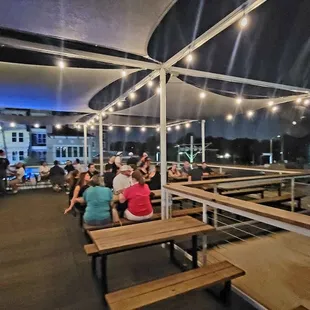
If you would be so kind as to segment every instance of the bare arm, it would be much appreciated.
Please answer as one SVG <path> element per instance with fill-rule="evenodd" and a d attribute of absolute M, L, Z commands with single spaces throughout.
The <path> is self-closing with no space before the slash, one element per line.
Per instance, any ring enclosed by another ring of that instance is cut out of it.
<path fill-rule="evenodd" d="M 191 182 L 192 180 L 192 178 L 189 174 L 188 178 L 188 182 Z"/>
<path fill-rule="evenodd" d="M 125 196 L 121 193 L 119 195 L 119 201 L 120 203 L 124 203 L 126 200 Z"/>

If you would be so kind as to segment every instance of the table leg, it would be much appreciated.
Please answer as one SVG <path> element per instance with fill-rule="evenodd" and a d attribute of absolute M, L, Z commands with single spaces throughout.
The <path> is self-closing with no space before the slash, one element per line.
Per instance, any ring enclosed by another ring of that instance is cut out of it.
<path fill-rule="evenodd" d="M 170 258 L 171 262 L 175 262 L 175 252 L 174 245 L 174 241 L 172 241 L 174 240 L 170 241 Z"/>
<path fill-rule="evenodd" d="M 282 183 L 280 183 L 278 190 L 278 196 L 281 196 L 282 194 Z"/>
<path fill-rule="evenodd" d="M 197 235 L 193 235 L 195 236 L 192 236 L 192 267 L 193 269 L 198 268 L 198 259 L 197 255 L 198 241 Z"/>
<path fill-rule="evenodd" d="M 108 292 L 107 272 L 107 255 L 102 255 L 101 260 L 101 276 L 102 286 L 104 294 L 107 294 Z"/>

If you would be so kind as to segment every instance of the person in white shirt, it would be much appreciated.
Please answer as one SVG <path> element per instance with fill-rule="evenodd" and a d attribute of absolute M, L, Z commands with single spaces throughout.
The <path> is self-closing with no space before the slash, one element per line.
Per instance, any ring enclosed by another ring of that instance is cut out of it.
<path fill-rule="evenodd" d="M 80 160 L 77 158 L 75 161 L 74 165 L 73 165 L 75 169 L 79 171 L 80 172 L 84 172 L 83 169 L 82 165 L 80 164 Z"/>
<path fill-rule="evenodd" d="M 12 190 L 15 195 L 18 191 L 18 185 L 22 183 L 23 183 L 23 179 L 25 175 L 25 171 L 22 163 L 20 162 L 16 164 L 16 170 L 14 174 L 16 177 L 16 179 L 12 180 L 9 182 L 9 186 L 12 187 Z"/>
<path fill-rule="evenodd" d="M 122 152 L 117 152 L 115 159 L 115 164 L 117 167 L 117 169 L 120 169 L 122 165 Z"/>
<path fill-rule="evenodd" d="M 49 178 L 50 172 L 50 168 L 48 167 L 46 162 L 44 160 L 41 164 L 41 166 L 39 168 L 39 172 L 41 180 L 42 181 L 47 181 Z"/>
<path fill-rule="evenodd" d="M 132 185 L 132 181 L 131 176 L 133 169 L 128 165 L 124 165 L 120 167 L 120 172 L 113 180 L 113 186 L 114 194 L 118 194 L 122 192 L 125 189 L 131 186 Z"/>

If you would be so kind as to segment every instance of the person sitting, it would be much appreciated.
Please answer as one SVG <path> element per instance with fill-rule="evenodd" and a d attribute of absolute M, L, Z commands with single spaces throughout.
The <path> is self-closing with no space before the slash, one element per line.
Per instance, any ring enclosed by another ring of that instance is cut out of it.
<path fill-rule="evenodd" d="M 7 170 L 10 164 L 9 160 L 6 157 L 5 151 L 0 149 L 0 197 L 6 194 Z"/>
<path fill-rule="evenodd" d="M 93 163 L 89 163 L 91 164 L 88 164 L 88 168 L 86 176 L 86 180 L 87 182 L 91 180 L 90 179 L 95 175 L 99 173 L 98 172 L 96 169 L 94 164 Z"/>
<path fill-rule="evenodd" d="M 105 167 L 104 180 L 105 186 L 111 189 L 113 188 L 113 181 L 115 177 L 115 173 L 112 172 L 112 168 L 114 167 L 110 164 L 106 164 Z"/>
<path fill-rule="evenodd" d="M 48 180 L 49 178 L 50 173 L 50 169 L 47 165 L 46 161 L 42 161 L 41 164 L 41 166 L 39 168 L 39 172 L 40 180 L 43 181 L 43 182 Z"/>
<path fill-rule="evenodd" d="M 121 203 L 128 202 L 128 207 L 124 213 L 125 218 L 132 221 L 142 221 L 151 218 L 153 215 L 153 209 L 151 204 L 150 195 L 151 192 L 142 175 L 139 170 L 135 170 L 132 175 L 133 185 L 130 187 L 124 190 L 124 192 L 119 195 L 119 200 Z"/>
<path fill-rule="evenodd" d="M 113 156 L 109 158 L 108 164 L 112 165 L 112 171 L 116 176 L 118 168 L 116 164 L 115 163 L 115 158 L 117 157 Z"/>
<path fill-rule="evenodd" d="M 86 204 L 86 208 L 83 217 L 84 222 L 88 225 L 94 226 L 105 225 L 111 223 L 111 218 L 112 196 L 113 198 L 112 192 L 109 188 L 101 186 L 100 187 L 101 179 L 98 175 L 92 177 L 89 183 L 90 187 L 83 193 L 83 197 L 73 199 L 73 203 L 77 202 L 82 204 Z M 65 214 L 69 212 L 68 209 L 65 210 Z"/>
<path fill-rule="evenodd" d="M 120 174 L 116 175 L 113 181 L 113 186 L 114 194 L 118 195 L 119 194 L 123 192 L 124 190 L 132 185 L 132 180 L 131 176 L 132 172 L 132 168 L 131 167 L 127 165 L 123 165 L 120 169 Z M 119 212 L 121 217 L 123 217 L 125 209 L 127 208 L 127 202 L 121 203 L 121 202 L 117 204 L 117 209 Z"/>
<path fill-rule="evenodd" d="M 150 190 L 156 190 L 161 189 L 161 180 L 160 167 L 161 166 L 157 165 L 155 167 L 155 173 L 152 177 L 151 175 L 149 186 Z"/>
<path fill-rule="evenodd" d="M 190 171 L 191 171 L 191 167 L 189 162 L 187 161 L 185 161 L 181 170 L 181 172 L 182 176 L 186 176 L 186 177 L 188 176 Z"/>
<path fill-rule="evenodd" d="M 127 165 L 131 165 L 129 166 L 134 167 L 132 166 L 136 167 L 138 162 L 138 158 L 133 156 L 135 155 L 131 152 L 127 155 L 129 155 L 129 159 L 127 161 Z"/>
<path fill-rule="evenodd" d="M 12 189 L 13 194 L 16 194 L 18 191 L 18 185 L 23 183 L 23 182 L 25 175 L 25 171 L 23 163 L 20 162 L 15 165 L 16 169 L 13 173 L 14 174 L 16 178 L 10 181 L 9 184 L 9 185 Z"/>
<path fill-rule="evenodd" d="M 59 166 L 59 162 L 56 160 L 54 161 L 54 165 L 50 170 L 50 180 L 53 186 L 54 191 L 60 191 L 64 185 L 64 178 L 65 174 L 64 169 Z"/>
<path fill-rule="evenodd" d="M 66 162 L 66 167 L 65 165 L 64 169 L 67 173 L 68 174 L 73 171 L 75 170 L 74 165 L 73 167 L 72 161 L 68 160 Z M 78 168 L 77 170 L 79 171 Z"/>
<path fill-rule="evenodd" d="M 72 186 L 70 187 L 69 200 L 69 208 L 65 211 L 69 212 L 73 207 L 80 211 L 82 213 L 86 212 L 85 211 L 85 207 L 87 207 L 75 200 L 78 198 L 83 197 L 84 192 L 89 188 L 89 185 L 86 180 L 86 172 L 80 173 L 79 174 L 78 170 L 74 170 L 71 175 L 73 180 Z"/>
<path fill-rule="evenodd" d="M 208 166 L 207 166 L 206 162 L 203 162 L 201 166 L 201 170 L 202 170 L 204 176 L 210 175 L 214 173 L 214 171 Z"/>
<path fill-rule="evenodd" d="M 73 193 L 80 176 L 80 172 L 77 170 L 73 170 L 73 171 L 69 173 L 67 178 L 68 190 L 69 206 L 71 201 L 71 200 L 73 196 Z"/>
<path fill-rule="evenodd" d="M 147 180 L 149 179 L 149 162 L 147 161 L 145 161 L 141 163 L 138 169 L 146 181 Z"/>
<path fill-rule="evenodd" d="M 175 162 L 168 170 L 168 177 L 174 179 L 172 178 L 181 177 L 181 172 L 177 169 L 177 165 Z"/>
<path fill-rule="evenodd" d="M 191 181 L 201 181 L 203 176 L 203 173 L 200 167 L 195 163 L 193 165 L 193 169 L 191 169 L 188 175 L 188 179 L 189 183 Z"/>

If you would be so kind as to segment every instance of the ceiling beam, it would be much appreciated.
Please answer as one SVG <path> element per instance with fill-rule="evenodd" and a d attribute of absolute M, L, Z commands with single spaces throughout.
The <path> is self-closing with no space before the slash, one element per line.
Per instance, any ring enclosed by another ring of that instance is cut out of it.
<path fill-rule="evenodd" d="M 196 39 L 182 49 L 163 64 L 164 67 L 168 69 L 183 58 L 207 42 L 236 22 L 241 19 L 244 15 L 249 13 L 268 0 L 249 0 L 243 4 L 233 11 L 228 15 L 217 23 Z"/>
<path fill-rule="evenodd" d="M 111 56 L 107 55 L 73 49 L 65 48 L 37 43 L 0 36 L 0 44 L 17 49 L 26 50 L 53 55 L 75 59 L 82 59 L 86 60 L 99 62 L 107 64 L 114 64 L 114 65 L 145 69 L 155 70 L 160 68 L 160 64 L 125 58 L 115 56 Z"/>
<path fill-rule="evenodd" d="M 205 78 L 210 79 L 217 80 L 234 83 L 244 84 L 262 87 L 267 88 L 271 88 L 283 90 L 300 93 L 304 93 L 309 95 L 310 91 L 309 89 L 302 88 L 298 87 L 275 83 L 268 82 L 257 80 L 226 75 L 202 71 L 191 69 L 176 67 L 171 67 L 171 73 L 177 75 L 179 74 L 184 75 L 195 77 Z"/>

